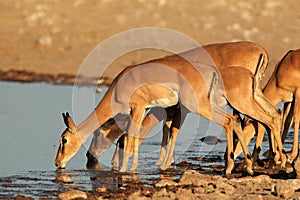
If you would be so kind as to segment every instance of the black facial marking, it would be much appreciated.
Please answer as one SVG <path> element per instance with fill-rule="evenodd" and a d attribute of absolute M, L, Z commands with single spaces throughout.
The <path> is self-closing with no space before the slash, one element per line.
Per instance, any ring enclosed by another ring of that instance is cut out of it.
<path fill-rule="evenodd" d="M 283 149 L 282 148 L 282 153 L 285 154 L 286 154 L 285 150 Z"/>
<path fill-rule="evenodd" d="M 64 149 L 66 142 L 67 144 L 67 139 L 64 137 L 62 137 L 61 144 L 62 153 L 64 153 Z"/>

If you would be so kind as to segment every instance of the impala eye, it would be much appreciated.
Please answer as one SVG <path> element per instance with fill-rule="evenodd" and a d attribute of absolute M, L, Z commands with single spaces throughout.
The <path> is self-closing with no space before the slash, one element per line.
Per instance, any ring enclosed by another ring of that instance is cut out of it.
<path fill-rule="evenodd" d="M 67 139 L 63 138 L 62 141 L 63 144 L 67 143 Z"/>

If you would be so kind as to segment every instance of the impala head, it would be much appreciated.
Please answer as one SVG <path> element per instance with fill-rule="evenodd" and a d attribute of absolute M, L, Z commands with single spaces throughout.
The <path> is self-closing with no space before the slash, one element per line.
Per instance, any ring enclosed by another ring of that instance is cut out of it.
<path fill-rule="evenodd" d="M 67 113 L 66 114 L 62 113 L 63 117 L 65 123 L 67 127 L 60 137 L 60 143 L 55 161 L 55 164 L 57 168 L 65 168 L 66 165 L 69 160 L 76 154 L 80 147 L 81 147 L 82 143 L 81 139 L 77 131 L 77 129 L 74 122 L 67 111 Z"/>

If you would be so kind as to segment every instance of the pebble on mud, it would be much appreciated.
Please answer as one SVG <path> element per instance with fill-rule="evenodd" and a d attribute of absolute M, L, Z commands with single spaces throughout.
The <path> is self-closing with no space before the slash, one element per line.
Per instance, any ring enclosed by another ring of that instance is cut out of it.
<path fill-rule="evenodd" d="M 201 186 L 206 185 L 207 182 L 211 177 L 202 174 L 197 172 L 198 171 L 191 170 L 187 170 L 189 171 L 185 171 L 181 178 L 179 182 L 182 185 L 192 185 L 190 184 L 197 186 Z"/>
<path fill-rule="evenodd" d="M 286 184 L 292 187 L 295 191 L 300 189 L 300 180 L 298 179 L 290 179 L 285 181 L 288 183 Z"/>
<path fill-rule="evenodd" d="M 60 182 L 64 183 L 73 184 L 74 183 L 69 176 L 59 176 L 55 178 L 54 182 Z"/>
<path fill-rule="evenodd" d="M 146 200 L 150 199 L 150 198 L 143 196 L 140 190 L 138 191 L 137 191 L 128 196 L 128 198 L 126 199 L 131 200 Z"/>
<path fill-rule="evenodd" d="M 58 195 L 60 196 L 58 196 L 60 200 L 68 200 L 81 198 L 82 199 L 86 199 L 88 198 L 86 193 L 82 191 L 78 190 L 69 190 L 71 191 L 64 192 L 60 194 Z"/>
<path fill-rule="evenodd" d="M 51 37 L 47 35 L 43 35 L 45 36 L 41 36 L 37 38 L 35 42 L 36 46 L 41 47 L 51 46 L 53 42 Z"/>
<path fill-rule="evenodd" d="M 176 186 L 180 185 L 172 180 L 164 179 L 162 180 L 155 184 L 157 185 L 154 186 L 159 187 L 172 186 Z"/>
<path fill-rule="evenodd" d="M 218 137 L 214 136 L 205 136 L 207 137 L 203 137 L 199 140 L 202 142 L 209 145 L 215 145 L 220 142 L 222 142 Z"/>
<path fill-rule="evenodd" d="M 99 188 L 97 188 L 96 191 L 99 192 L 103 193 L 107 192 L 107 188 L 103 187 Z"/>
<path fill-rule="evenodd" d="M 255 182 L 256 181 L 263 182 L 263 181 L 266 182 L 270 182 L 271 180 L 270 176 L 266 175 L 261 175 L 254 177 Z"/>
<path fill-rule="evenodd" d="M 275 186 L 275 192 L 277 196 L 284 198 L 288 198 L 294 195 L 295 190 L 294 189 L 291 185 L 281 182 L 282 183 L 277 183 Z"/>

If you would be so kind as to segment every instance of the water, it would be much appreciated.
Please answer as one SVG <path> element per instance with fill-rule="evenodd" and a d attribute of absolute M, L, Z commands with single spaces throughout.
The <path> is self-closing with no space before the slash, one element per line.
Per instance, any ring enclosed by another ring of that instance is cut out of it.
<path fill-rule="evenodd" d="M 105 187 L 116 191 L 120 190 L 122 183 L 138 179 L 142 184 L 153 186 L 158 179 L 162 176 L 159 169 L 155 165 L 159 155 L 159 150 L 161 142 L 161 124 L 154 129 L 140 147 L 139 161 L 139 165 L 136 176 L 125 176 L 110 170 L 110 161 L 114 149 L 114 145 L 106 152 L 101 156 L 100 161 L 104 168 L 98 171 L 86 170 L 85 164 L 86 162 L 85 154 L 91 140 L 90 137 L 78 153 L 67 165 L 66 170 L 56 171 L 54 164 L 54 160 L 58 146 L 59 137 L 61 133 L 65 128 L 61 115 L 62 112 L 69 111 L 72 115 L 72 101 L 73 87 L 69 86 L 55 86 L 41 83 L 27 84 L 0 82 L 0 132 L 1 136 L 0 145 L 0 198 L 14 197 L 18 194 L 24 194 L 35 198 L 44 197 L 56 197 L 60 192 L 72 189 L 80 189 L 91 192 L 95 191 L 100 187 Z M 186 161 L 196 164 L 208 169 L 211 164 L 218 164 L 225 165 L 222 159 L 224 153 L 226 144 L 225 142 L 214 145 L 207 145 L 198 140 L 202 137 L 208 135 L 215 135 L 225 141 L 225 135 L 220 127 L 201 118 L 193 114 L 189 114 L 187 119 L 183 126 L 177 141 L 175 163 Z M 75 119 L 76 123 L 80 122 L 91 110 L 86 110 Z M 211 162 L 193 160 L 192 157 L 200 157 L 213 158 Z M 182 172 L 180 167 L 177 167 L 178 171 L 173 174 L 175 179 L 179 177 Z M 79 90 L 84 93 L 90 91 L 92 88 L 80 88 Z M 95 98 L 95 102 L 99 101 L 103 94 L 97 94 Z M 249 148 L 253 148 L 253 143 L 251 143 Z M 291 141 L 290 135 L 287 141 Z M 268 148 L 267 143 L 263 147 Z"/>

